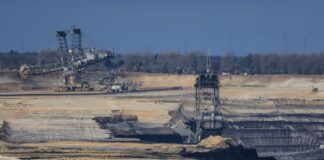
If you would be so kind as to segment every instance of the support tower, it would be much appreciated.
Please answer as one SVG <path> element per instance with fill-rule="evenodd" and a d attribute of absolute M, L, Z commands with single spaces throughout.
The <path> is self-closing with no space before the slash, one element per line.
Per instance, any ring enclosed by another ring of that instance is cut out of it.
<path fill-rule="evenodd" d="M 71 32 L 71 37 L 72 43 L 71 50 L 72 48 L 72 53 L 80 54 L 82 51 L 82 36 L 81 29 L 79 28 L 72 27 Z"/>
<path fill-rule="evenodd" d="M 58 42 L 59 47 L 58 50 L 62 52 L 68 52 L 68 48 L 67 39 L 66 40 L 67 33 L 64 31 L 58 31 L 57 30 L 56 35 Z"/>
<path fill-rule="evenodd" d="M 196 79 L 195 88 L 195 118 L 196 122 L 195 127 L 195 135 L 192 143 L 197 143 L 203 138 L 209 135 L 214 134 L 218 134 L 220 130 L 221 130 L 223 126 L 223 122 L 222 117 L 219 106 L 220 104 L 219 88 L 220 88 L 218 75 L 210 72 L 210 60 L 208 55 L 207 61 L 207 65 L 206 74 L 199 74 Z"/>

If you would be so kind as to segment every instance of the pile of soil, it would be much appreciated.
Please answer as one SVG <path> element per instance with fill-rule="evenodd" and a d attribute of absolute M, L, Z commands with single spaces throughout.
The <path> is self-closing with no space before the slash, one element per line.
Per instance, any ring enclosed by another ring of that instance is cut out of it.
<path fill-rule="evenodd" d="M 249 149 L 245 148 L 241 145 L 240 145 L 231 139 L 224 138 L 220 136 L 209 136 L 208 138 L 204 139 L 198 144 L 197 143 L 196 147 L 190 148 L 185 148 L 185 150 L 181 152 L 181 155 L 185 157 L 195 158 L 199 159 L 210 160 L 276 160 L 272 157 L 258 157 L 258 155 L 255 149 Z"/>
<path fill-rule="evenodd" d="M 228 143 L 227 144 L 226 139 L 220 136 L 210 136 L 207 138 L 202 140 L 198 145 L 198 147 L 207 148 L 211 149 L 214 148 L 226 148 L 230 147 Z"/>

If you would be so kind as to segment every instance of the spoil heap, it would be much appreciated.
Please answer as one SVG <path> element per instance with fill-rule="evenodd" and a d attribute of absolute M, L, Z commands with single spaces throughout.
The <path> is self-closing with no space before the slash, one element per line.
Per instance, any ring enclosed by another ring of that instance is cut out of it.
<path fill-rule="evenodd" d="M 207 138 L 202 140 L 197 146 L 199 147 L 212 149 L 213 148 L 226 148 L 230 147 L 230 146 L 227 141 L 228 140 L 220 136 L 210 136 Z"/>

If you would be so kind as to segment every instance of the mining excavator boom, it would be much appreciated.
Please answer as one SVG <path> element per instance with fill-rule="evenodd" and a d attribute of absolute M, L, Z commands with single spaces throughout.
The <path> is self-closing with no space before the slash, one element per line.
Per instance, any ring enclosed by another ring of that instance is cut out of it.
<path fill-rule="evenodd" d="M 62 57 L 62 61 L 56 63 L 41 65 L 27 65 L 25 64 L 20 67 L 19 72 L 22 79 L 28 79 L 30 76 L 47 74 L 52 72 L 63 71 L 64 85 L 60 87 L 59 91 L 63 91 L 68 90 L 68 91 L 81 90 L 88 90 L 89 86 L 88 82 L 81 78 L 80 79 L 81 70 L 85 69 L 87 66 L 98 63 L 101 61 L 111 58 L 115 56 L 115 50 L 101 50 L 93 48 L 81 48 L 82 37 L 82 33 L 80 29 L 73 26 L 70 31 L 56 31 L 56 37 L 58 41 L 58 52 L 63 52 L 66 56 Z M 71 49 L 68 48 L 67 39 L 67 35 L 71 35 L 72 42 Z"/>
<path fill-rule="evenodd" d="M 62 71 L 66 68 L 72 70 L 77 70 L 82 69 L 88 66 L 99 62 L 106 59 L 110 58 L 114 56 L 114 51 L 106 51 L 93 49 L 89 49 L 89 52 L 86 52 L 86 54 L 80 58 L 74 60 L 69 62 L 66 66 L 64 63 L 57 63 L 42 65 L 37 66 L 35 65 L 27 65 L 25 64 L 20 67 L 19 71 L 20 75 L 23 79 L 27 79 L 29 77 L 33 75 L 37 75 L 46 74 L 53 72 Z"/>

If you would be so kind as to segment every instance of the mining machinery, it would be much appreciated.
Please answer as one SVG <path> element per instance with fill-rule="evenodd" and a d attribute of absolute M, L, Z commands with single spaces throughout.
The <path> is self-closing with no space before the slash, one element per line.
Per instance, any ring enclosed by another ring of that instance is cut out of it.
<path fill-rule="evenodd" d="M 195 90 L 195 122 L 193 127 L 195 135 L 189 141 L 192 143 L 199 143 L 202 138 L 206 138 L 210 135 L 217 134 L 221 131 L 224 125 L 222 115 L 220 109 L 220 96 L 219 92 L 220 86 L 219 78 L 217 74 L 211 72 L 211 67 L 210 58 L 207 54 L 207 60 L 206 73 L 197 75 L 195 85 L 194 84 Z"/>
<path fill-rule="evenodd" d="M 67 31 L 57 31 L 56 36 L 58 43 L 58 52 L 62 52 L 65 56 L 61 57 L 61 62 L 51 64 L 39 65 L 22 65 L 19 71 L 20 75 L 23 79 L 27 79 L 31 76 L 38 75 L 47 74 L 52 72 L 63 71 L 63 75 L 64 79 L 63 85 L 57 88 L 56 91 L 87 91 L 91 89 L 84 75 L 82 75 L 82 71 L 88 66 L 110 58 L 114 57 L 115 53 L 115 49 L 111 50 L 100 50 L 93 48 L 82 48 L 82 33 L 80 28 L 73 27 Z M 69 48 L 67 41 L 67 37 L 69 34 L 71 37 L 71 48 Z M 110 75 L 106 75 L 110 77 Z"/>

